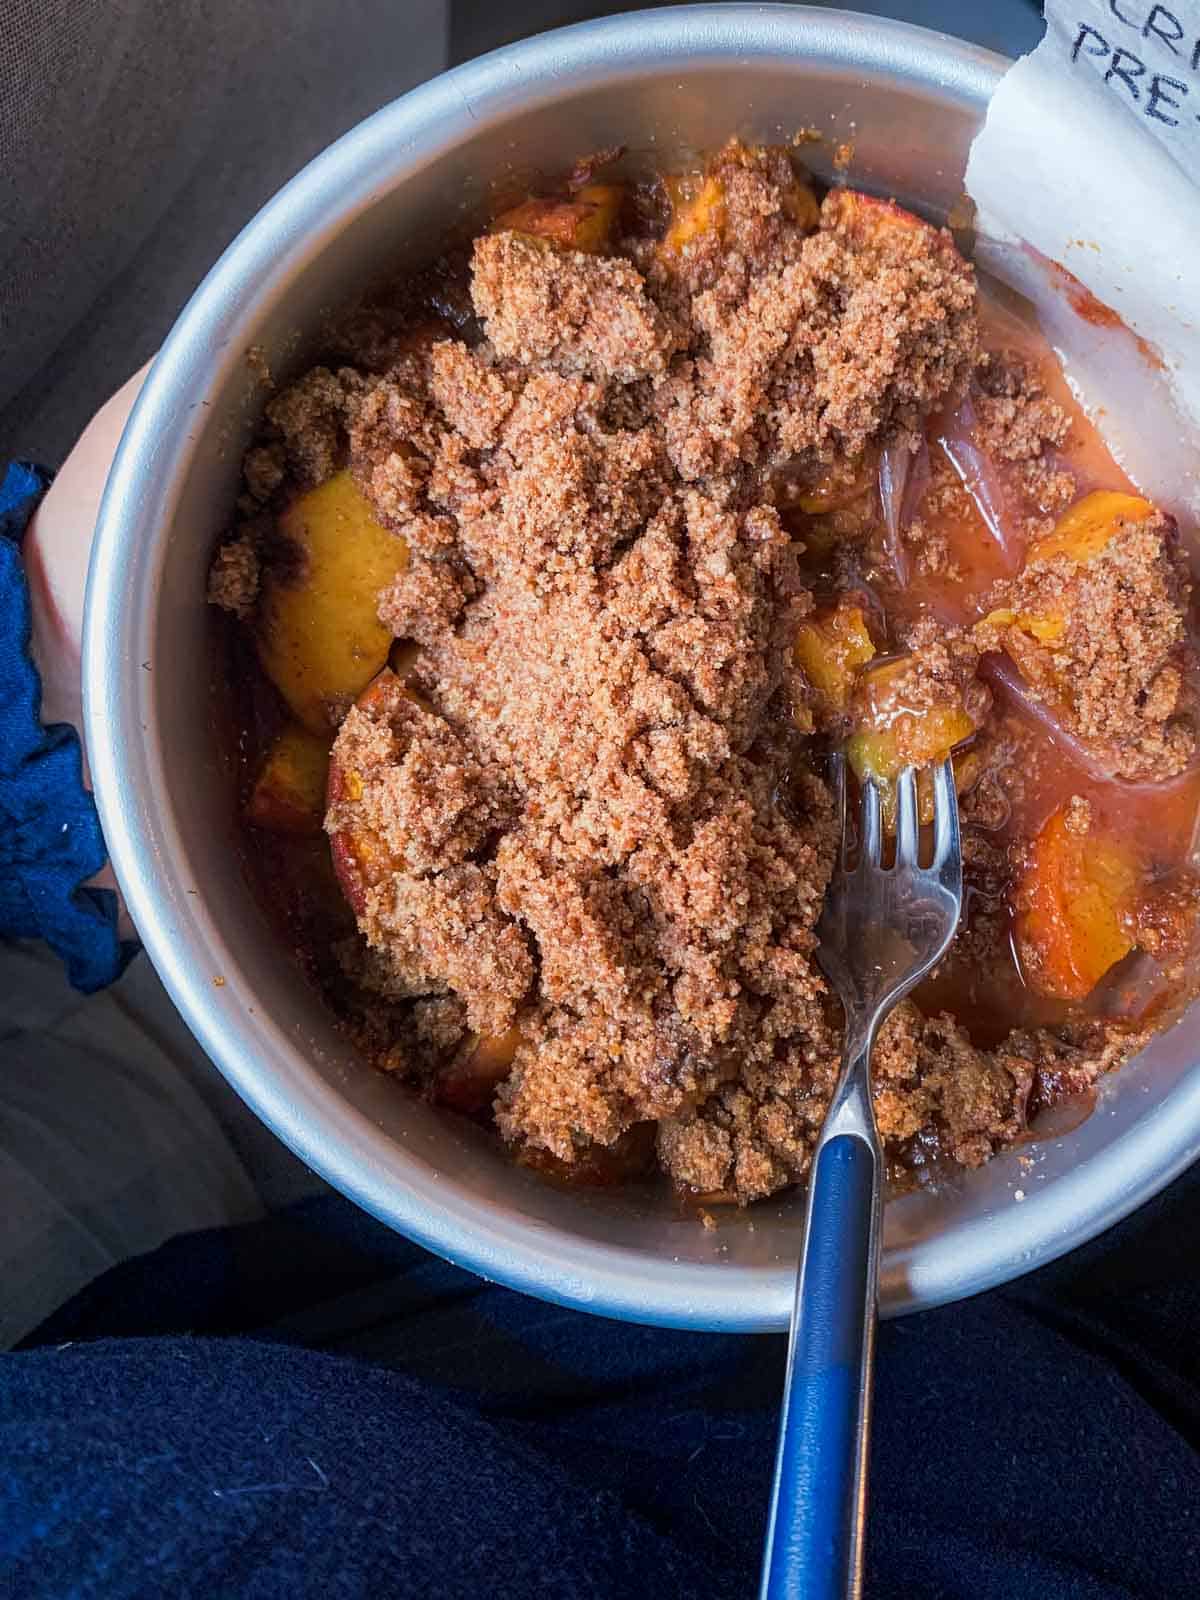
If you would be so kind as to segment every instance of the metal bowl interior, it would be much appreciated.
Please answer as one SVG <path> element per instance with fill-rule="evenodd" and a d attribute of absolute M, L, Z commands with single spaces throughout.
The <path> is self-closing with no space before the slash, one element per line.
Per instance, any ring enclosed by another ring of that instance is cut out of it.
<path fill-rule="evenodd" d="M 85 665 L 89 749 L 104 827 L 116 868 L 150 956 L 195 1034 L 238 1092 L 303 1159 L 375 1216 L 450 1259 L 533 1294 L 612 1316 L 706 1329 L 761 1330 L 786 1326 L 792 1293 L 799 1203 L 795 1195 L 728 1218 L 708 1233 L 659 1193 L 562 1192 L 520 1168 L 478 1130 L 422 1104 L 357 1060 L 268 928 L 243 879 L 232 844 L 231 776 L 216 734 L 203 597 L 206 567 L 236 491 L 240 455 L 262 407 L 246 349 L 260 345 L 277 375 L 297 370 L 322 315 L 380 272 L 426 256 L 440 236 L 479 215 L 493 186 L 524 170 L 554 170 L 586 150 L 618 142 L 666 161 L 720 144 L 731 132 L 771 139 L 811 126 L 826 136 L 811 158 L 828 175 L 835 142 L 853 140 L 852 181 L 943 217 L 959 195 L 965 155 L 1003 61 L 941 35 L 841 12 L 725 4 L 615 18 L 531 40 L 447 74 L 383 110 L 314 161 L 255 218 L 202 283 L 164 346 L 130 421 L 101 508 L 90 580 Z M 1194 1023 L 1181 1025 L 1106 1086 L 1096 1113 L 1075 1130 L 888 1207 L 882 1297 L 889 1314 L 952 1300 L 1011 1278 L 1091 1237 L 1147 1198 L 1200 1153 L 1200 1071 L 1194 1066 Z"/>

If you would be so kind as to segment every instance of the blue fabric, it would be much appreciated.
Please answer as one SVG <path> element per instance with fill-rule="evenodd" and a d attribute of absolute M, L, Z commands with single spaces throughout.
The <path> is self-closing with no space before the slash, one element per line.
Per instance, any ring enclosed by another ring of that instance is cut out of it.
<path fill-rule="evenodd" d="M 433 1258 L 334 1195 L 255 1224 L 181 1238 L 104 1276 L 0 1363 L 0 1571 L 27 1600 L 123 1600 L 124 1596 L 307 1597 L 456 1596 L 741 1599 L 755 1593 L 785 1355 L 784 1339 L 699 1335 L 607 1323 L 516 1295 Z M 1192 1600 L 1200 1553 L 1200 1242 L 1189 1224 L 1200 1198 L 1195 1173 L 1108 1238 L 1012 1288 L 880 1329 L 866 1585 L 872 1600 Z"/>
<path fill-rule="evenodd" d="M 107 860 L 95 804 L 82 782 L 80 742 L 74 729 L 62 724 L 44 730 L 40 722 L 40 681 L 29 656 L 30 617 L 29 600 L 18 544 L 49 481 L 49 474 L 24 462 L 10 465 L 0 483 L 0 937 L 44 938 L 64 961 L 73 986 L 90 993 L 114 981 L 128 957 L 117 934 L 117 898 L 112 891 L 81 887 Z"/>

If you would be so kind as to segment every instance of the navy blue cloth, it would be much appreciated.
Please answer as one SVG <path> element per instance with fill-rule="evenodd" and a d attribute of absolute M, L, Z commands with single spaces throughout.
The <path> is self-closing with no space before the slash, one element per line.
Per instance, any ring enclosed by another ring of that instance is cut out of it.
<path fill-rule="evenodd" d="M 76 730 L 61 724 L 44 730 L 40 722 L 41 684 L 28 652 L 30 629 L 29 597 L 19 551 L 20 540 L 49 482 L 49 474 L 27 463 L 13 463 L 0 481 L 0 937 L 44 939 L 64 960 L 73 986 L 90 993 L 113 981 L 127 958 L 117 934 L 117 902 L 114 892 L 80 886 L 103 867 L 107 858 L 95 805 L 82 780 L 80 744 Z"/>
<path fill-rule="evenodd" d="M 0 1364 L 0 1568 L 20 1596 L 116 1600 L 125 1596 L 580 1596 L 745 1597 L 754 1594 L 784 1361 L 784 1339 L 690 1334 L 603 1322 L 519 1296 L 444 1264 L 332 1196 L 248 1226 L 185 1237 L 108 1273 Z M 1112 1235 L 1014 1287 L 881 1329 L 867 1564 L 872 1600 L 1168 1600 L 1196 1594 L 1200 1544 L 1200 1274 L 1189 1222 L 1200 1196 L 1194 1175 Z"/>

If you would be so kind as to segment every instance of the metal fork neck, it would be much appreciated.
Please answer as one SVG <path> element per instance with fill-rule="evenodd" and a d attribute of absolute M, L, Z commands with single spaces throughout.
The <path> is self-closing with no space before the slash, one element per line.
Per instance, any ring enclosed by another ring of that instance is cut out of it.
<path fill-rule="evenodd" d="M 870 1059 L 877 1029 L 877 1012 L 855 1009 L 847 1011 L 843 1063 L 822 1130 L 820 1143 L 843 1134 L 854 1135 L 862 1139 L 878 1156 L 880 1149 L 870 1090 Z"/>

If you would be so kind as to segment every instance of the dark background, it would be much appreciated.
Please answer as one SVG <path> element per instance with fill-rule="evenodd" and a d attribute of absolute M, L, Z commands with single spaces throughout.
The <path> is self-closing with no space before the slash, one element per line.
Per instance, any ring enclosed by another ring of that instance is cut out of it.
<path fill-rule="evenodd" d="M 842 7 L 868 14 L 894 17 L 963 37 L 1005 54 L 1016 55 L 1032 49 L 1042 32 L 1041 6 L 1034 0 L 904 0 L 873 4 L 869 1 Z M 540 31 L 598 17 L 644 9 L 644 4 L 580 4 L 565 0 L 451 0 L 450 59 L 455 64 L 512 41 Z"/>

